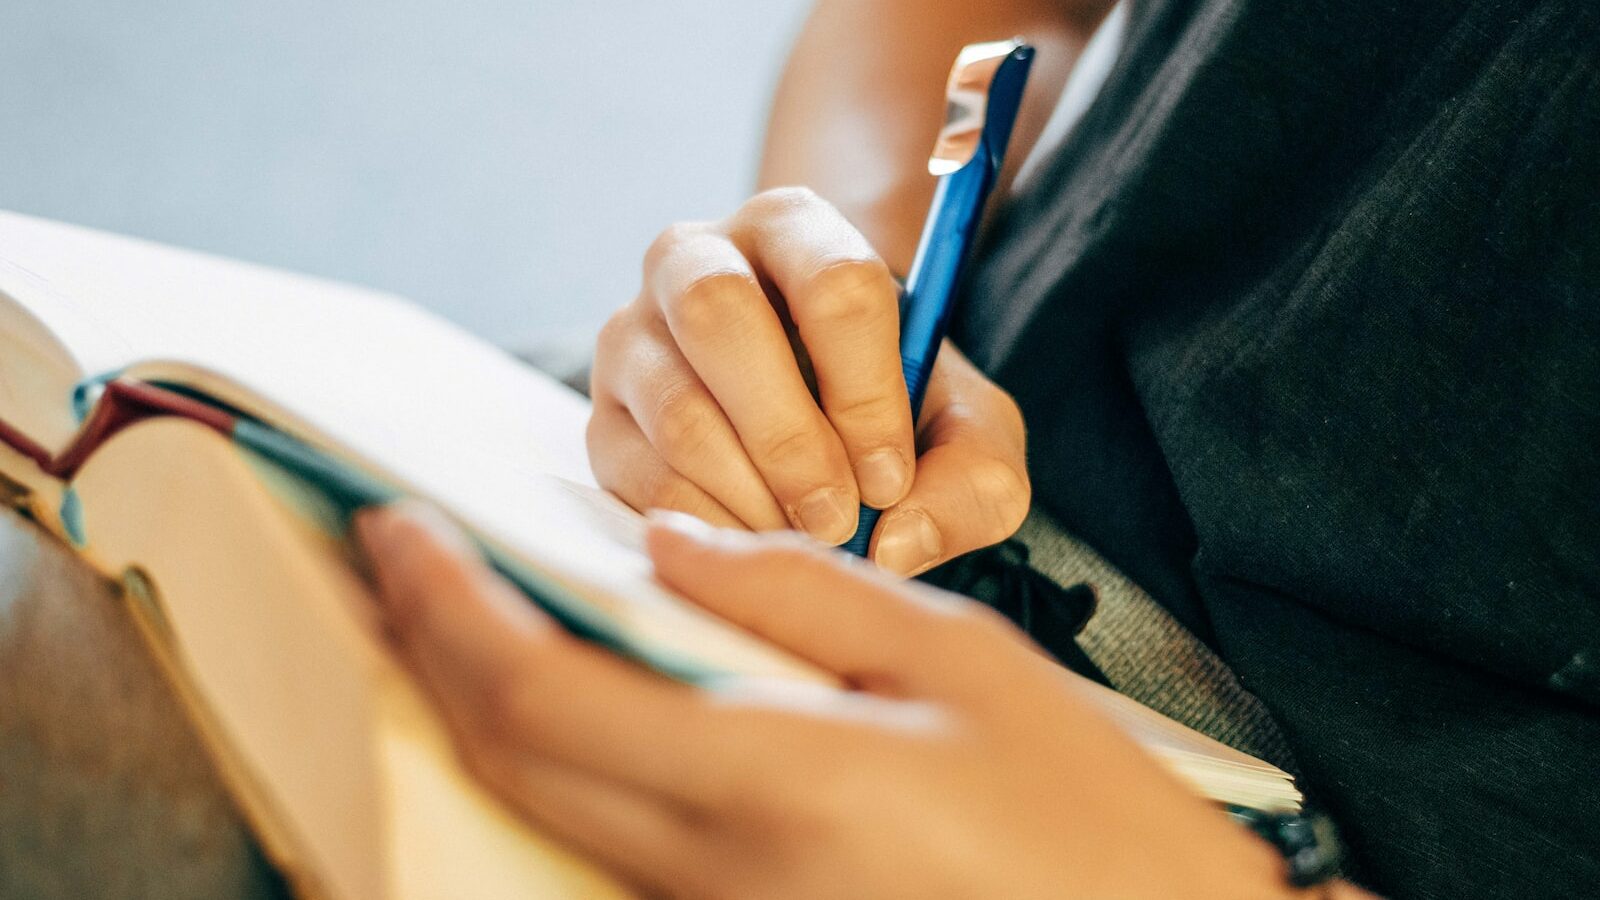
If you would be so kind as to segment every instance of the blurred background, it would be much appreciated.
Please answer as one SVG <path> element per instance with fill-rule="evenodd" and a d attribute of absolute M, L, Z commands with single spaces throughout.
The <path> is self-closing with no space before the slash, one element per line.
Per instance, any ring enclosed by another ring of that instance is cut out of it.
<path fill-rule="evenodd" d="M 642 251 L 660 228 L 677 219 L 722 216 L 751 188 L 767 98 L 808 3 L 803 0 L 584 0 L 140 0 L 3 0 L 0 4 L 0 207 L 381 288 L 408 296 L 501 344 L 522 347 L 588 338 L 612 308 L 633 298 Z"/>

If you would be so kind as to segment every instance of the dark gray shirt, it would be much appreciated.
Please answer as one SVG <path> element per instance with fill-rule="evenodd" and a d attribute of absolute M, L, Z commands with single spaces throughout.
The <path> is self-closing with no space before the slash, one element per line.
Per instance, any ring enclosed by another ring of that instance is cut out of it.
<path fill-rule="evenodd" d="M 1124 50 L 1104 90 L 1069 139 L 1000 215 L 957 317 L 956 340 L 1020 401 L 1028 420 L 1037 501 L 1120 566 L 1219 651 L 1284 725 L 1314 798 L 1343 825 L 1360 878 L 1395 897 L 1586 897 L 1600 886 L 1600 420 L 1600 11 L 1591 0 L 1301 0 L 1136 0 Z"/>

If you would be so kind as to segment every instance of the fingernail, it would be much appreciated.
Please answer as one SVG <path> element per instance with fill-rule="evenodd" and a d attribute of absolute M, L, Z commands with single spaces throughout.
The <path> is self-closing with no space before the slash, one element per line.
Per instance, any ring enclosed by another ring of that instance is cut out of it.
<path fill-rule="evenodd" d="M 359 510 L 351 517 L 350 529 L 356 543 L 361 549 L 371 548 L 383 543 L 387 535 L 388 521 L 385 507 L 367 507 Z"/>
<path fill-rule="evenodd" d="M 408 571 L 414 554 L 408 543 L 416 539 L 417 526 L 407 510 L 391 504 L 361 509 L 351 519 L 351 529 L 367 572 L 375 580 L 372 596 L 375 601 L 375 610 L 384 621 L 392 623 L 405 619 L 404 613 L 412 606 L 407 589 L 414 582 Z"/>
<path fill-rule="evenodd" d="M 942 539 L 936 527 L 927 514 L 919 510 L 904 510 L 887 517 L 880 527 L 874 559 L 881 567 L 898 574 L 909 576 L 920 573 L 938 559 L 942 550 Z"/>
<path fill-rule="evenodd" d="M 367 507 L 357 512 L 352 519 L 351 527 L 359 547 L 370 557 L 375 556 L 387 560 L 384 551 L 405 538 L 405 533 L 410 525 L 408 511 L 396 503 L 382 506 Z"/>
<path fill-rule="evenodd" d="M 371 556 L 378 555 L 380 563 L 390 566 L 404 566 L 410 559 L 407 543 L 428 539 L 457 554 L 471 552 L 470 546 L 458 528 L 428 504 L 412 500 L 401 500 L 379 507 L 371 507 L 360 511 L 353 517 L 352 526 L 358 543 Z"/>
<path fill-rule="evenodd" d="M 875 508 L 885 508 L 899 501 L 909 486 L 909 469 L 902 455 L 894 449 L 884 448 L 870 453 L 862 459 L 856 469 L 858 484 L 864 502 Z"/>
<path fill-rule="evenodd" d="M 817 539 L 832 545 L 837 545 L 848 539 L 854 532 L 859 509 L 845 492 L 835 488 L 824 488 L 813 492 L 801 501 L 795 509 L 793 515 L 802 529 Z"/>

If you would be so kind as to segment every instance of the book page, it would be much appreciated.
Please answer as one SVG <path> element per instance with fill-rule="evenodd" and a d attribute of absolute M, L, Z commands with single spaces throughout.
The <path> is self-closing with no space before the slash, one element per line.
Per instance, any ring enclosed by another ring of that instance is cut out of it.
<path fill-rule="evenodd" d="M 527 471 L 547 471 L 581 483 L 590 482 L 582 435 L 588 407 L 582 398 L 481 340 L 399 298 L 362 289 L 0 211 L 0 290 L 60 341 L 84 377 L 154 362 L 153 372 L 202 373 L 259 395 L 270 408 L 293 412 L 299 423 L 337 444 L 365 452 L 379 448 L 398 471 L 439 471 L 489 464 L 489 480 Z M 60 434 L 38 436 L 60 446 Z"/>
<path fill-rule="evenodd" d="M 256 462 L 228 439 L 192 421 L 168 418 L 143 422 L 116 435 L 85 467 L 79 479 L 91 540 L 82 555 L 109 576 L 137 570 L 149 596 L 140 601 L 146 631 L 235 795 L 299 896 L 334 900 L 559 897 L 619 898 L 626 895 L 612 879 L 517 819 L 466 772 L 436 711 L 388 652 L 363 583 L 339 543 L 304 515 L 289 483 L 263 478 Z"/>
<path fill-rule="evenodd" d="M 7 257 L 8 247 L 4 236 L 5 214 L 0 213 L 0 420 L 15 437 L 53 452 L 66 444 L 76 428 L 76 418 L 67 400 L 73 385 L 85 375 L 78 361 L 79 356 L 110 358 L 128 349 L 95 317 L 92 310 L 53 291 L 49 283 L 29 269 Z"/>
<path fill-rule="evenodd" d="M 29 293 L 29 312 L 59 334 L 116 334 L 116 340 L 85 340 L 70 347 L 85 373 L 125 370 L 130 377 L 185 384 L 234 405 L 333 455 L 436 503 L 485 537 L 567 584 L 640 637 L 728 669 L 819 680 L 823 674 L 701 612 L 657 585 L 637 544 L 638 514 L 595 489 L 584 446 L 588 401 L 490 345 L 397 297 L 0 212 L 0 253 L 49 287 Z M 1206 741 L 1156 714 L 1115 707 L 1109 711 L 1137 736 L 1175 758 L 1203 757 L 1277 781 L 1283 774 Z"/>
<path fill-rule="evenodd" d="M 481 535 L 575 589 L 639 640 L 699 659 L 718 669 L 816 679 L 821 674 L 679 600 L 656 584 L 636 538 L 642 522 L 636 512 L 595 488 L 583 442 L 589 404 L 582 397 L 489 344 L 399 298 L 54 223 L 0 213 L 0 245 L 51 287 L 33 312 L 52 326 L 75 323 L 83 309 L 92 309 L 98 328 L 117 334 L 117 343 L 84 345 L 78 362 L 89 372 L 122 371 L 138 380 L 178 382 L 244 410 L 345 461 L 439 505 Z"/>

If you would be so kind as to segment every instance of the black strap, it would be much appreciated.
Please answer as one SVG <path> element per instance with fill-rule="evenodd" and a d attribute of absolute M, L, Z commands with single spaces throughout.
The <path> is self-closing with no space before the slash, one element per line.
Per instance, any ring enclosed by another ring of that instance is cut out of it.
<path fill-rule="evenodd" d="M 1302 888 L 1325 884 L 1338 876 L 1343 855 L 1343 850 L 1330 820 L 1322 814 L 1271 813 L 1240 806 L 1228 806 L 1227 811 L 1230 816 L 1268 842 L 1285 858 L 1287 882 L 1293 887 Z"/>
<path fill-rule="evenodd" d="M 922 575 L 921 580 L 985 603 L 1015 623 L 1064 666 L 1079 674 L 1110 687 L 1108 681 L 1075 640 L 1093 613 L 1098 601 L 1094 588 L 1085 582 L 1065 588 L 1033 569 L 1029 563 L 1029 549 L 1019 541 L 1012 540 L 961 556 Z"/>

